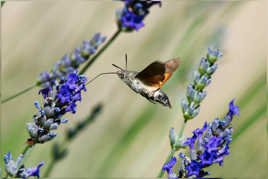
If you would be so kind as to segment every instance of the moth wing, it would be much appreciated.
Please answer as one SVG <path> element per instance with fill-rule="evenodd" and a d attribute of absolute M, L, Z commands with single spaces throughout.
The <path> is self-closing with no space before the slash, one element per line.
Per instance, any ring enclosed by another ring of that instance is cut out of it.
<path fill-rule="evenodd" d="M 165 73 L 169 73 L 171 74 L 176 71 L 179 66 L 180 62 L 179 58 L 175 58 L 170 60 L 169 59 L 166 63 L 165 61 Z"/>
<path fill-rule="evenodd" d="M 165 64 L 157 61 L 155 62 L 154 62 L 149 65 L 135 76 L 137 78 L 145 84 L 151 86 L 158 86 L 159 81 L 162 81 L 164 78 L 165 68 Z"/>
<path fill-rule="evenodd" d="M 164 85 L 166 81 L 170 78 L 173 72 L 178 68 L 179 64 L 179 59 L 173 59 L 164 63 L 160 62 L 157 61 L 152 63 L 143 70 L 136 75 L 135 77 L 137 78 L 145 84 L 153 87 L 160 88 Z"/>

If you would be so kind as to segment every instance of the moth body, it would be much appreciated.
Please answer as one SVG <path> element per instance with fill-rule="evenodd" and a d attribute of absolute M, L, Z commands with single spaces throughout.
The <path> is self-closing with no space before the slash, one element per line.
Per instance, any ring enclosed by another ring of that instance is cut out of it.
<path fill-rule="evenodd" d="M 171 108 L 171 105 L 168 96 L 160 89 L 166 82 L 171 76 L 176 69 L 178 68 L 179 64 L 179 59 L 177 58 L 172 59 L 165 62 L 160 62 L 156 61 L 147 66 L 146 68 L 139 72 L 135 71 L 131 71 L 127 70 L 127 55 L 126 58 L 126 64 L 125 69 L 122 68 L 114 64 L 111 64 L 119 70 L 115 72 L 110 72 L 102 73 L 98 75 L 87 83 L 88 84 L 95 80 L 97 78 L 102 75 L 109 74 L 115 74 L 128 86 L 134 91 L 139 94 L 140 94 L 151 102 L 154 103 L 159 103 L 170 108 Z"/>
<path fill-rule="evenodd" d="M 158 102 L 163 105 L 166 106 L 171 107 L 168 97 L 165 93 L 158 88 L 154 86 L 149 86 L 143 83 L 142 81 L 135 77 L 139 73 L 135 71 L 128 71 L 124 70 L 124 71 L 121 70 L 117 72 L 119 78 L 126 84 L 134 91 L 139 94 L 140 94 L 151 102 L 153 103 Z"/>

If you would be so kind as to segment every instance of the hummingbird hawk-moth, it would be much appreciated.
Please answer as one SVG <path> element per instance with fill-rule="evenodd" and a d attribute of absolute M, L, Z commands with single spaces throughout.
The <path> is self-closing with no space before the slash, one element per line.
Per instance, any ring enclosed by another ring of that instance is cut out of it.
<path fill-rule="evenodd" d="M 170 108 L 171 108 L 171 105 L 168 96 L 160 89 L 166 82 L 171 76 L 176 69 L 178 68 L 179 64 L 179 59 L 177 58 L 172 59 L 165 62 L 162 62 L 156 61 L 147 66 L 146 68 L 139 72 L 137 71 L 128 71 L 127 66 L 127 54 L 126 56 L 126 60 L 125 69 L 122 68 L 114 64 L 111 64 L 119 70 L 115 72 L 102 73 L 96 76 L 95 78 L 88 82 L 89 83 L 91 82 L 100 76 L 106 74 L 117 74 L 120 79 L 131 88 L 135 92 L 140 94 L 151 102 L 153 103 L 157 102 L 161 104 Z"/>

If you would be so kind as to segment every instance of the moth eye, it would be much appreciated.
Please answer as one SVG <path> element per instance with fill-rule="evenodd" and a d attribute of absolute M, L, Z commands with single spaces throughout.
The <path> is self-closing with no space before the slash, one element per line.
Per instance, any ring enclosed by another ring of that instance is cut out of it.
<path fill-rule="evenodd" d="M 119 73 L 118 74 L 119 78 L 123 78 L 123 74 Z"/>
<path fill-rule="evenodd" d="M 164 94 L 160 94 L 159 97 L 159 99 L 165 103 L 168 103 L 168 97 Z"/>
<path fill-rule="evenodd" d="M 164 96 L 162 98 L 166 103 L 168 100 L 168 98 Z"/>

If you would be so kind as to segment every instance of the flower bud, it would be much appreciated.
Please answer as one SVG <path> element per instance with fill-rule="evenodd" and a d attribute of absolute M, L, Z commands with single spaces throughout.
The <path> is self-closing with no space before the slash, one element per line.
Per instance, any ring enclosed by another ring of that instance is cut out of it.
<path fill-rule="evenodd" d="M 28 132 L 29 132 L 30 136 L 34 138 L 38 136 L 38 126 L 36 124 L 32 123 L 28 123 L 26 124 L 27 128 Z"/>
<path fill-rule="evenodd" d="M 176 135 L 174 129 L 175 128 L 170 128 L 169 134 L 170 144 L 172 146 L 172 148 L 175 143 L 176 139 Z"/>

